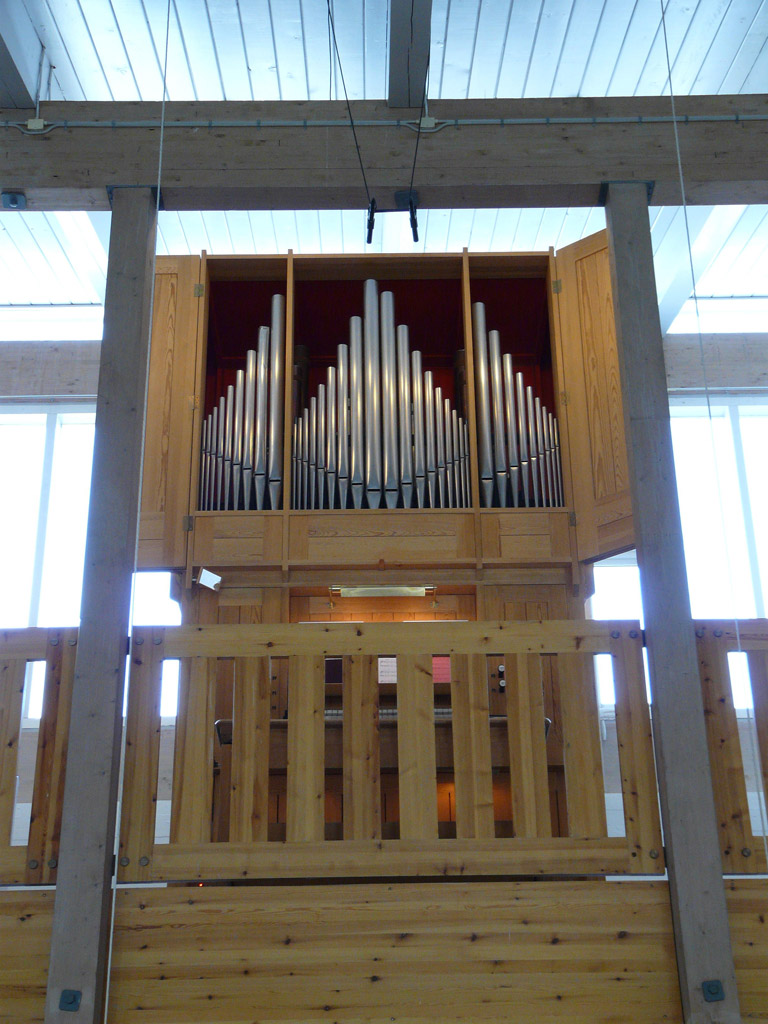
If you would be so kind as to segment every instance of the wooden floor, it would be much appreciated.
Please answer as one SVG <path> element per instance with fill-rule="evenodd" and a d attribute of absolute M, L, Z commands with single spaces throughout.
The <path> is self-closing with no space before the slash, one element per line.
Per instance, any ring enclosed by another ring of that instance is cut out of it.
<path fill-rule="evenodd" d="M 434 1021 L 564 1024 L 605 1022 L 638 1024 L 681 1021 L 667 889 L 665 882 L 500 882 L 124 889 L 118 892 L 109 1024 L 232 1024 L 315 1021 L 425 1024 Z M 53 892 L 9 891 L 0 892 L 0 1020 L 11 1024 L 42 1022 Z M 763 880 L 728 881 L 728 898 L 743 1020 L 768 1023 L 768 884 Z"/>

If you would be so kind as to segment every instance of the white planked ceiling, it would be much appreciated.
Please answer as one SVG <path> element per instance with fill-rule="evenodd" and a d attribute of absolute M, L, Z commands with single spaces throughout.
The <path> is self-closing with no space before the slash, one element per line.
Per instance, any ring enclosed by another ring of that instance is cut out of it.
<path fill-rule="evenodd" d="M 4 0 L 9 18 L 23 26 L 27 50 L 35 46 L 28 39 L 36 37 L 46 48 L 41 92 L 46 98 L 51 65 L 51 98 L 74 100 L 156 100 L 162 98 L 167 34 L 167 97 L 174 100 L 324 99 L 342 96 L 337 64 L 331 59 L 326 0 L 62 0 Z M 431 98 L 657 95 L 669 90 L 660 0 L 433 0 L 429 93 Z M 664 0 L 673 87 L 676 93 L 763 92 L 768 78 L 768 4 L 763 0 Z M 332 0 L 340 58 L 350 98 L 383 98 L 387 89 L 387 0 Z M 38 54 L 26 55 L 35 65 Z"/>
<path fill-rule="evenodd" d="M 162 98 L 167 39 L 167 94 L 170 99 L 318 99 L 343 97 L 338 64 L 330 59 L 326 0 L 4 0 L 0 35 L 33 97 L 39 80 L 41 97 L 71 100 L 149 100 Z M 670 91 L 659 0 L 433 0 L 429 93 L 430 98 L 638 95 L 658 95 Z M 157 253 L 306 252 L 415 251 L 528 250 L 562 246 L 604 226 L 601 209 L 420 211 L 420 243 L 413 244 L 406 214 L 378 215 L 372 247 L 365 246 L 363 212 L 160 213 Z M 686 240 L 690 234 L 700 296 L 757 296 L 766 294 L 764 267 L 768 248 L 768 207 L 691 209 L 687 231 L 680 209 L 651 211 L 662 322 L 668 326 L 691 292 Z M 0 306 L 99 305 L 103 300 L 109 215 L 2 213 L 0 217 Z M 768 92 L 768 0 L 663 0 L 674 93 Z M 387 89 L 387 0 L 332 0 L 339 51 L 349 98 L 383 98 Z M 12 103 L 4 88 L 0 61 L 0 105 Z M 0 338 L 9 334 L 0 322 Z"/>

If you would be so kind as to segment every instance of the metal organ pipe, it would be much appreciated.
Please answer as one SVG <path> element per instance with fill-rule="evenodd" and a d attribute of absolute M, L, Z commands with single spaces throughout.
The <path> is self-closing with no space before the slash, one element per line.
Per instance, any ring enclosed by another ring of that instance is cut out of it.
<path fill-rule="evenodd" d="M 397 325 L 397 362 L 399 438 L 399 470 L 400 486 L 404 508 L 411 508 L 413 499 L 413 464 L 411 383 L 411 361 L 409 347 L 409 331 L 407 325 Z"/>
<path fill-rule="evenodd" d="M 220 510 L 224 507 L 222 501 L 224 470 L 225 440 L 226 400 L 224 396 L 219 398 L 218 415 L 217 461 L 216 476 L 216 509 Z"/>
<path fill-rule="evenodd" d="M 245 510 L 250 510 L 253 490 L 253 466 L 257 365 L 257 352 L 253 349 L 249 349 L 246 355 L 244 410 L 243 429 L 244 427 L 242 466 L 243 506 Z"/>
<path fill-rule="evenodd" d="M 515 412 L 514 379 L 512 359 L 511 354 L 505 353 L 503 359 L 504 392 L 505 398 L 505 419 L 507 435 L 507 444 L 509 476 L 513 507 L 519 507 L 519 476 L 520 472 L 517 439 L 517 434 Z"/>
<path fill-rule="evenodd" d="M 283 446 L 284 354 L 285 301 L 284 296 L 277 294 L 272 297 L 270 335 L 269 405 L 268 448 L 268 482 L 271 509 L 276 509 L 280 506 L 283 466 Z"/>
<path fill-rule="evenodd" d="M 266 445 L 267 441 L 268 362 L 270 330 L 266 327 L 260 327 L 258 339 L 255 417 L 254 466 L 254 484 L 256 496 L 256 510 L 263 510 L 266 487 L 267 463 Z"/>
<path fill-rule="evenodd" d="M 447 484 L 445 458 L 444 424 L 442 410 L 443 406 L 442 387 L 436 387 L 434 393 L 434 414 L 436 445 L 437 476 L 438 488 L 438 502 L 440 507 L 446 507 L 447 501 Z"/>
<path fill-rule="evenodd" d="M 477 410 L 478 460 L 481 494 L 484 506 L 489 507 L 493 504 L 493 481 L 491 429 L 489 382 L 485 311 L 485 305 L 479 301 L 472 305 L 475 377 L 475 387 Z"/>
<path fill-rule="evenodd" d="M 237 370 L 236 376 L 233 425 L 234 434 L 233 438 L 232 461 L 233 508 L 239 508 L 239 502 L 242 467 L 243 429 L 243 409 L 245 374 L 244 370 Z"/>
<path fill-rule="evenodd" d="M 365 487 L 369 508 L 379 508 L 381 501 L 382 480 L 381 469 L 381 420 L 380 397 L 380 349 L 379 326 L 378 289 L 377 281 L 367 279 L 364 284 L 364 343 L 365 375 Z"/>
<path fill-rule="evenodd" d="M 418 508 L 423 508 L 425 503 L 426 479 L 425 435 L 424 430 L 424 395 L 421 353 L 415 349 L 411 354 L 411 364 L 413 404 L 413 455 L 417 502 Z"/>
<path fill-rule="evenodd" d="M 337 350 L 337 418 L 338 440 L 338 476 L 339 506 L 342 510 L 347 507 L 349 484 L 349 437 L 350 433 L 349 412 L 349 345 L 340 343 Z"/>
<path fill-rule="evenodd" d="M 327 399 L 326 414 L 326 461 L 328 508 L 336 508 L 336 483 L 338 459 L 337 412 L 337 368 L 329 365 L 327 373 L 326 395 Z"/>
<path fill-rule="evenodd" d="M 398 479 L 398 421 L 396 350 L 396 340 L 394 310 L 394 297 L 392 291 L 386 291 L 381 294 L 381 315 L 380 319 L 381 335 L 381 392 L 383 439 L 383 476 L 384 496 L 387 508 L 392 509 L 397 507 L 399 494 Z"/>
<path fill-rule="evenodd" d="M 459 504 L 455 498 L 454 481 L 453 458 L 452 421 L 450 400 L 446 397 L 443 401 L 444 407 L 445 462 L 446 488 L 446 501 L 447 507 L 454 507 Z"/>
<path fill-rule="evenodd" d="M 426 449 L 426 468 L 429 502 L 431 508 L 437 507 L 437 467 L 435 421 L 435 400 L 432 371 L 428 370 L 424 372 L 424 397 L 425 419 Z"/>
<path fill-rule="evenodd" d="M 355 316 L 350 319 L 350 362 L 349 385 L 350 413 L 350 484 L 354 509 L 362 509 L 365 476 L 364 435 L 364 413 L 363 404 L 364 390 L 362 345 L 363 331 L 362 318 Z"/>
<path fill-rule="evenodd" d="M 499 506 L 507 506 L 507 481 L 508 467 L 506 453 L 504 422 L 504 412 L 502 388 L 502 374 L 499 331 L 492 330 L 488 334 L 492 413 L 494 458 L 493 465 Z"/>
<path fill-rule="evenodd" d="M 318 507 L 316 503 L 317 475 L 317 396 L 310 397 L 309 422 L 309 454 L 308 458 L 309 466 L 309 477 L 308 481 L 309 491 L 309 495 L 307 507 L 311 509 Z"/>
<path fill-rule="evenodd" d="M 316 436 L 317 484 L 317 508 L 325 508 L 326 474 L 326 385 L 321 382 L 318 387 L 316 413 L 317 417 Z"/>

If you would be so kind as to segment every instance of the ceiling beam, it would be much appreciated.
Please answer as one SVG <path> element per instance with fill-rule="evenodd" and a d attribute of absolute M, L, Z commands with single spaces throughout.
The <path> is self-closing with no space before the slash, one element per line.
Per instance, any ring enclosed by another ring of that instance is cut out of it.
<path fill-rule="evenodd" d="M 678 166 L 668 101 L 664 97 L 493 101 L 437 101 L 429 107 L 439 130 L 422 133 L 415 179 L 422 208 L 468 208 L 593 206 L 599 203 L 606 183 L 631 180 L 653 183 L 653 205 L 680 205 Z M 167 104 L 162 190 L 165 209 L 363 209 L 366 201 L 358 160 L 344 105 L 337 102 L 283 103 L 171 103 Z M 26 191 L 29 209 L 108 209 L 108 186 L 149 187 L 157 181 L 160 103 L 49 103 L 40 110 L 51 131 L 29 136 L 12 125 L 24 122 L 25 112 L 0 111 L 0 187 Z M 678 98 L 681 155 L 689 204 L 768 203 L 768 96 L 763 95 Z M 394 191 L 408 187 L 416 135 L 381 102 L 353 103 L 359 143 L 370 188 L 381 210 L 394 206 Z"/>
<path fill-rule="evenodd" d="M 387 103 L 389 107 L 400 107 L 421 108 L 423 104 L 430 50 L 432 0 L 389 0 L 389 70 Z"/>
<path fill-rule="evenodd" d="M 9 0 L 4 6 L 4 15 L 0 29 L 0 105 L 12 108 L 29 108 L 34 106 L 39 65 L 41 53 L 41 45 L 24 5 L 18 0 Z"/>

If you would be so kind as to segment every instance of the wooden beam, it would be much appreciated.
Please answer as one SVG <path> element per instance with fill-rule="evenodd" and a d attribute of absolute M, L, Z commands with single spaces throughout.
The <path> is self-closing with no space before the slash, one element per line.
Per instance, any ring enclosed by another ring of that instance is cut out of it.
<path fill-rule="evenodd" d="M 664 354 L 667 376 L 667 386 L 670 391 L 693 391 L 738 389 L 758 392 L 768 390 L 768 334 L 712 334 L 700 336 L 691 334 L 667 335 L 664 340 Z"/>
<path fill-rule="evenodd" d="M 432 0 L 389 0 L 389 53 L 388 106 L 421 108 L 423 102 L 430 51 Z"/>
<path fill-rule="evenodd" d="M 653 698 L 653 720 L 684 1021 L 692 1023 L 736 1024 L 741 1021 L 725 900 L 693 624 L 691 617 L 672 449 L 661 333 L 658 314 L 646 190 L 635 182 L 610 185 L 606 211 L 630 477 Z M 702 984 L 719 980 L 725 993 L 723 1001 L 705 1001 Z"/>
<path fill-rule="evenodd" d="M 416 181 L 420 208 L 442 208 L 595 205 L 607 182 L 629 179 L 653 184 L 654 204 L 680 204 L 679 177 L 669 102 L 665 97 L 437 101 L 429 107 L 439 130 L 421 134 Z M 169 103 L 166 108 L 162 190 L 165 209 L 317 209 L 364 208 L 366 197 L 345 104 L 335 102 Z M 3 163 L 1 188 L 26 191 L 29 209 L 107 209 L 109 186 L 153 186 L 156 178 L 160 117 L 160 103 L 47 103 L 40 108 L 49 133 L 31 136 L 18 130 L 29 111 L 0 110 Z M 762 95 L 680 97 L 676 104 L 688 202 L 695 204 L 768 202 L 768 96 Z M 415 133 L 395 117 L 383 101 L 359 101 L 352 105 L 369 187 L 381 210 L 394 207 L 394 192 L 410 179 Z"/>
<path fill-rule="evenodd" d="M 0 345 L 0 398 L 26 399 L 37 400 L 50 398 L 71 400 L 82 399 L 93 400 L 97 394 L 99 367 L 100 341 L 73 342 L 9 342 Z"/>
<path fill-rule="evenodd" d="M 114 194 L 93 464 L 93 475 L 87 532 L 80 629 L 77 650 L 46 1007 L 45 1024 L 66 1024 L 74 1019 L 69 1010 L 59 1009 L 63 990 L 81 992 L 78 1024 L 95 1024 L 103 1020 L 104 985 L 111 924 L 113 858 L 123 696 L 132 573 L 135 566 L 146 394 L 153 263 L 156 223 L 155 203 L 150 189 L 124 189 Z"/>

